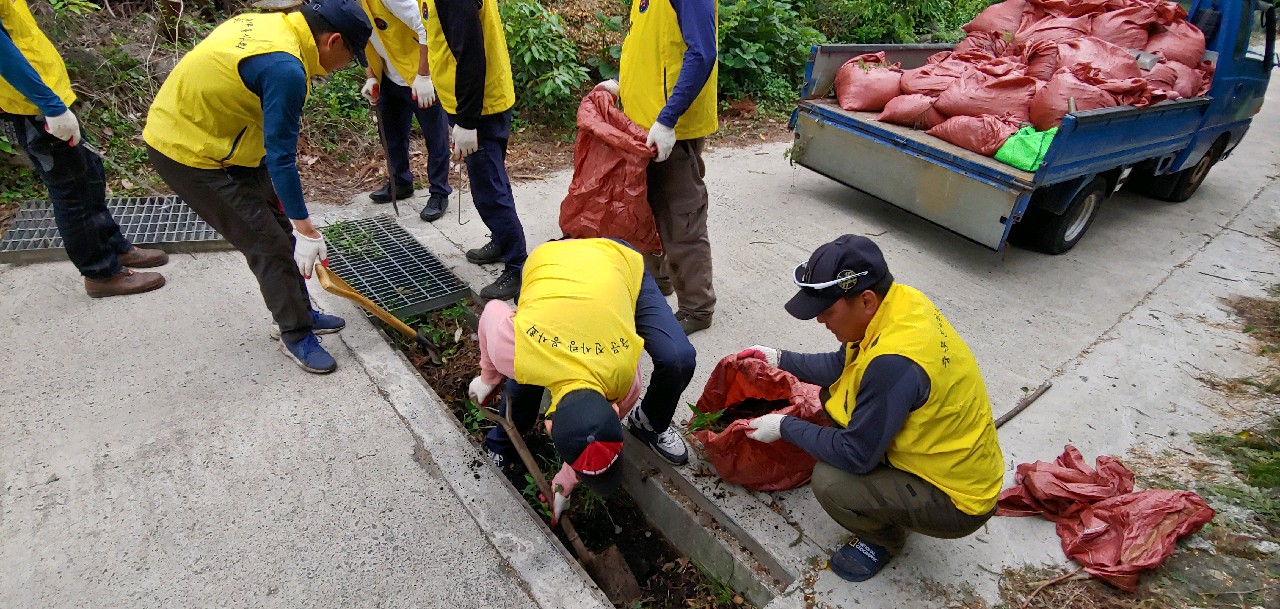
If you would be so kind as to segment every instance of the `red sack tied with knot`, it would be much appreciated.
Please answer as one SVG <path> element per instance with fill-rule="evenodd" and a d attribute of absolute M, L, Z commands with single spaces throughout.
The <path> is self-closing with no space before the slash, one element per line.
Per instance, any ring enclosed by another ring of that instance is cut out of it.
<path fill-rule="evenodd" d="M 887 65 L 884 52 L 861 55 L 850 60 L 839 68 L 836 75 L 834 86 L 838 103 L 842 109 L 850 111 L 881 111 L 887 102 L 901 93 L 900 86 L 901 71 L 900 64 Z"/>
<path fill-rule="evenodd" d="M 816 460 L 804 451 L 785 441 L 765 443 L 747 438 L 748 425 L 751 419 L 769 412 L 798 417 L 818 425 L 831 425 L 819 397 L 819 387 L 801 382 L 793 375 L 754 358 L 738 359 L 736 354 L 727 356 L 718 362 L 694 408 L 701 413 L 723 413 L 719 422 L 728 422 L 722 431 L 698 430 L 692 434 L 722 479 L 741 485 L 750 490 L 765 491 L 784 490 L 802 486 L 810 480 Z"/>
<path fill-rule="evenodd" d="M 580 104 L 577 116 L 578 132 L 575 139 L 574 156 L 574 171 L 568 194 L 561 204 L 559 225 L 564 234 L 576 238 L 595 238 L 599 237 L 623 239 L 642 253 L 662 253 L 662 244 L 647 196 L 647 166 L 654 153 L 646 146 L 647 132 L 629 119 L 616 105 L 613 94 L 598 88 L 589 93 Z"/>

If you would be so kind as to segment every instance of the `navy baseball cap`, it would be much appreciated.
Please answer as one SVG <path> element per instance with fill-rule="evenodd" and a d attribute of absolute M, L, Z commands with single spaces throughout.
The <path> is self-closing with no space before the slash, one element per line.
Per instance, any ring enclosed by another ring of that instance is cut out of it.
<path fill-rule="evenodd" d="M 844 235 L 817 248 L 807 262 L 795 267 L 793 281 L 801 290 L 785 304 L 786 311 L 794 317 L 803 320 L 813 319 L 842 297 L 859 294 L 887 278 L 893 281 L 881 251 L 869 238 L 856 235 Z"/>
<path fill-rule="evenodd" d="M 551 433 L 553 443 L 559 456 L 572 467 L 580 480 L 598 494 L 605 496 L 617 491 L 621 484 L 622 474 L 620 465 L 624 437 L 621 422 L 608 400 L 598 392 L 586 388 L 570 392 L 562 397 L 554 413 Z"/>
<path fill-rule="evenodd" d="M 365 48 L 372 34 L 372 27 L 362 7 L 352 0 L 317 0 L 306 5 L 332 26 L 334 30 L 342 36 L 345 44 L 353 54 L 357 62 L 362 66 L 368 66 Z"/>

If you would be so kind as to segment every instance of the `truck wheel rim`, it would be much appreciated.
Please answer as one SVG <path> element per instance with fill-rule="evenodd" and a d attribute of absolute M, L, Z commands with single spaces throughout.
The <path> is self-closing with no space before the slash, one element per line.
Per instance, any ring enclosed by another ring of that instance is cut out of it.
<path fill-rule="evenodd" d="M 1072 242 L 1080 236 L 1088 225 L 1101 197 L 1101 193 L 1094 191 L 1085 199 L 1081 203 L 1078 210 L 1072 218 L 1063 237 L 1065 242 Z"/>
<path fill-rule="evenodd" d="M 1191 179 L 1191 184 L 1197 184 L 1203 180 L 1212 165 L 1212 158 L 1213 152 L 1211 150 L 1195 167 Z"/>

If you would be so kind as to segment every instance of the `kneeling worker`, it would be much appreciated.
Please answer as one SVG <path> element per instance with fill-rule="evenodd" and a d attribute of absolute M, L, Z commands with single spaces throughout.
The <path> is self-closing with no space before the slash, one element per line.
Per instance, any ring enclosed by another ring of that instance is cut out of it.
<path fill-rule="evenodd" d="M 634 436 L 677 466 L 688 461 L 688 447 L 671 423 L 680 396 L 693 376 L 696 353 L 651 276 L 645 274 L 643 256 L 622 242 L 606 239 L 572 239 L 546 243 L 532 251 L 523 270 L 523 287 L 517 311 L 502 301 L 490 300 L 481 317 L 478 329 L 481 374 L 471 382 L 469 393 L 476 404 L 484 404 L 505 376 L 506 388 L 500 408 L 513 407 L 511 418 L 522 435 L 534 426 L 545 387 L 552 394 L 546 417 L 554 446 L 566 465 L 555 479 L 562 501 L 580 479 L 604 495 L 617 488 L 621 478 L 619 462 L 623 440 L 621 415 Z M 509 436 L 498 426 L 485 439 L 491 457 L 501 470 L 515 458 Z M 642 348 L 653 359 L 654 371 L 641 406 L 631 409 L 639 394 L 639 361 Z"/>
<path fill-rule="evenodd" d="M 824 387 L 825 409 L 838 427 L 824 427 L 793 417 L 770 413 L 750 421 L 749 437 L 762 442 L 788 441 L 819 460 L 813 471 L 812 490 L 827 514 L 856 536 L 832 555 L 830 569 L 848 581 L 866 581 L 902 551 L 908 531 L 945 539 L 963 538 L 977 530 L 993 515 L 1005 468 L 984 383 L 973 354 L 935 305 L 918 290 L 894 282 L 879 248 L 866 237 L 846 235 L 818 248 L 806 263 L 795 268 L 794 281 L 801 291 L 784 306 L 790 315 L 802 320 L 817 319 L 844 344 L 831 353 L 803 354 L 754 345 L 738 356 L 762 359 L 807 381 Z"/>

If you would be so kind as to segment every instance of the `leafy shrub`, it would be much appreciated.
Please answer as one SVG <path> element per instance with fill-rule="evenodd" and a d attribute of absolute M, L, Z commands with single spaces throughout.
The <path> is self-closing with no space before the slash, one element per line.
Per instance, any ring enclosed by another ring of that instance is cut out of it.
<path fill-rule="evenodd" d="M 721 98 L 738 99 L 749 96 L 768 105 L 779 106 L 793 102 L 803 76 L 803 69 L 812 45 L 825 42 L 825 37 L 817 30 L 805 24 L 791 2 L 784 0 L 721 0 L 719 19 L 719 76 Z"/>
<path fill-rule="evenodd" d="M 799 7 L 804 19 L 833 42 L 856 44 L 887 43 L 908 43 L 928 41 L 955 42 L 964 36 L 960 28 L 994 0 L 808 0 Z"/>
<path fill-rule="evenodd" d="M 301 135 L 307 142 L 318 147 L 324 152 L 330 154 L 342 149 L 349 153 L 362 142 L 376 141 L 377 128 L 370 116 L 371 106 L 358 94 L 366 78 L 362 69 L 345 69 L 318 81 L 314 81 L 302 114 Z"/>
<path fill-rule="evenodd" d="M 590 78 L 590 70 L 580 63 L 577 48 L 566 35 L 563 20 L 536 0 L 501 0 L 499 4 L 511 60 L 512 76 L 517 94 L 517 112 L 522 120 L 571 125 L 586 85 Z"/>

